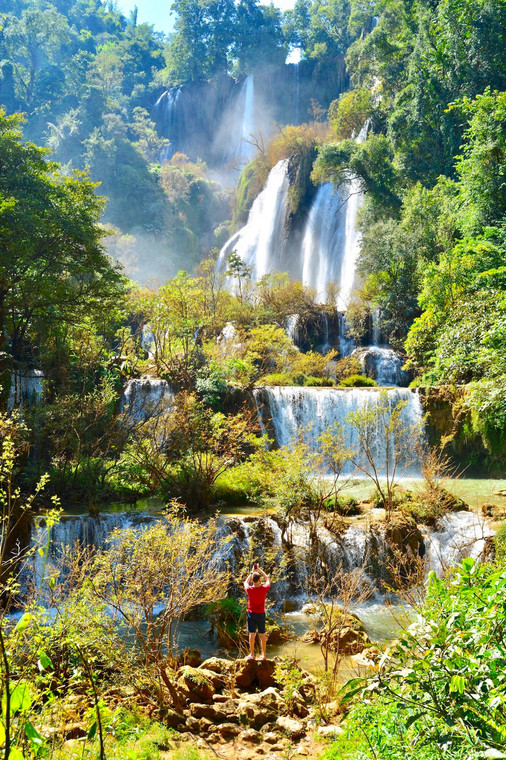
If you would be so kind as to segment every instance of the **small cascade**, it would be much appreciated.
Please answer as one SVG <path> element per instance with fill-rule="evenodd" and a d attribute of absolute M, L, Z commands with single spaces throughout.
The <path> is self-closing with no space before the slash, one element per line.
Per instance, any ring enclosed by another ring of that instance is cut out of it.
<path fill-rule="evenodd" d="M 123 391 L 121 404 L 121 408 L 133 421 L 138 422 L 157 416 L 170 409 L 173 401 L 174 393 L 172 389 L 166 381 L 162 379 L 149 377 L 133 379 L 128 381 Z"/>
<path fill-rule="evenodd" d="M 438 576 L 442 575 L 447 569 L 460 563 L 464 557 L 471 557 L 475 559 L 482 559 L 486 546 L 486 540 L 496 533 L 483 517 L 473 512 L 461 511 L 446 514 L 438 520 L 438 529 L 421 528 L 426 548 L 426 555 L 429 569 L 433 570 Z"/>
<path fill-rule="evenodd" d="M 266 274 L 275 270 L 283 242 L 283 233 L 289 183 L 288 178 L 288 160 L 280 160 L 271 171 L 265 187 L 255 200 L 250 211 L 247 224 L 232 237 L 225 245 L 220 253 L 217 266 L 220 271 L 225 271 L 228 254 L 235 251 L 252 271 L 252 280 L 257 281 Z"/>
<path fill-rule="evenodd" d="M 272 585 L 271 598 L 277 605 L 288 599 L 298 599 L 300 603 L 311 597 L 312 579 L 315 573 L 331 583 L 340 573 L 360 571 L 363 581 L 377 599 L 392 554 L 386 538 L 384 524 L 351 524 L 344 530 L 334 531 L 321 521 L 291 520 L 282 528 L 273 516 L 255 517 L 221 516 L 218 520 L 218 545 L 211 562 L 218 568 L 227 567 L 236 578 L 247 574 L 253 560 L 262 563 L 266 554 L 275 564 L 280 576 Z M 36 552 L 22 572 L 21 583 L 26 593 L 39 588 L 42 579 L 59 572 L 61 580 L 66 578 L 65 556 L 76 552 L 78 548 L 105 549 L 114 529 L 134 528 L 141 529 L 160 520 L 160 516 L 134 512 L 95 515 L 66 516 L 49 531 L 43 517 L 34 520 L 32 532 L 32 546 L 48 547 L 47 558 Z M 472 512 L 457 512 L 444 515 L 436 528 L 421 527 L 421 555 L 426 559 L 428 569 L 439 575 L 449 568 L 461 562 L 464 557 L 483 558 L 487 539 L 495 533 L 484 518 Z"/>
<path fill-rule="evenodd" d="M 410 379 L 410 374 L 402 369 L 403 363 L 402 357 L 395 351 L 385 346 L 372 345 L 367 347 L 355 349 L 352 355 L 359 359 L 364 374 L 374 379 L 381 386 L 407 386 Z"/>
<path fill-rule="evenodd" d="M 116 529 L 141 525 L 157 519 L 144 514 L 126 513 L 110 513 L 95 515 L 63 516 L 60 521 L 49 530 L 45 519 L 41 517 L 35 519 L 32 528 L 32 545 L 48 551 L 41 556 L 37 550 L 21 574 L 21 586 L 27 592 L 33 588 L 39 588 L 42 578 L 48 578 L 55 573 L 59 573 L 60 578 L 64 578 L 66 570 L 64 560 L 65 552 L 71 550 L 73 554 L 78 548 L 87 549 L 100 549 L 105 547 L 112 532 Z"/>
<path fill-rule="evenodd" d="M 42 397 L 44 374 L 41 370 L 33 369 L 34 370 L 13 371 L 11 375 L 11 383 L 7 405 L 7 409 L 10 411 L 15 408 L 20 408 L 26 405 L 39 403 Z"/>
<path fill-rule="evenodd" d="M 292 314 L 287 319 L 285 328 L 287 336 L 297 345 L 298 337 L 298 330 L 299 314 Z"/>
<path fill-rule="evenodd" d="M 336 423 L 343 426 L 346 447 L 353 450 L 357 445 L 357 432 L 346 418 L 352 413 L 381 403 L 382 398 L 377 390 L 360 388 L 345 389 L 296 387 L 266 387 L 254 390 L 254 394 L 258 409 L 265 406 L 265 414 L 271 418 L 276 437 L 276 442 L 280 447 L 289 446 L 302 435 L 314 451 L 318 450 L 317 438 Z M 401 401 L 407 402 L 401 413 L 401 417 L 406 433 L 406 440 L 399 442 L 399 447 L 407 452 L 413 452 L 413 436 L 416 431 L 421 431 L 423 412 L 418 394 L 408 389 L 395 388 L 385 391 L 390 407 Z M 375 458 L 379 470 L 382 471 L 387 455 L 387 442 L 383 430 L 378 430 L 374 440 Z M 417 463 L 405 461 L 402 475 L 419 475 Z M 351 474 L 352 466 L 350 462 L 344 474 Z"/>

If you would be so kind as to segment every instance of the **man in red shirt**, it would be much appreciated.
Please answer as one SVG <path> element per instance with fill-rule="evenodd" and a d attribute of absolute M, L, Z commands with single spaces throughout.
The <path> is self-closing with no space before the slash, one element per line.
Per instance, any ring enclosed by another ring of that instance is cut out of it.
<path fill-rule="evenodd" d="M 270 581 L 267 575 L 255 563 L 253 570 L 246 579 L 244 586 L 246 592 L 248 596 L 247 619 L 247 627 L 249 638 L 250 653 L 246 659 L 255 659 L 254 649 L 256 633 L 258 632 L 262 651 L 261 659 L 266 660 L 266 647 L 267 639 L 265 631 L 265 599 L 270 587 Z"/>

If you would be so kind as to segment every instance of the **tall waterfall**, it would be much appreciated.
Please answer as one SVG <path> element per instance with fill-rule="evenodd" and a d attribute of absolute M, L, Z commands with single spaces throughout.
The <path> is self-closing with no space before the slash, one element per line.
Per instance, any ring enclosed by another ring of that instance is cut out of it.
<path fill-rule="evenodd" d="M 251 143 L 251 136 L 254 131 L 254 78 L 252 74 L 246 77 L 242 86 L 239 98 L 239 102 L 242 112 L 242 116 L 239 141 L 235 151 L 235 157 L 241 165 L 248 163 L 255 156 L 255 147 Z"/>
<path fill-rule="evenodd" d="M 167 148 L 163 156 L 165 160 L 169 160 L 175 151 L 175 147 L 173 143 L 177 126 L 178 112 L 178 108 L 181 96 L 181 87 L 172 87 L 164 92 L 155 103 L 154 110 L 160 114 L 162 118 L 167 137 L 171 143 Z"/>
<path fill-rule="evenodd" d="M 319 188 L 310 211 L 302 244 L 302 281 L 304 285 L 314 289 L 320 301 L 326 301 L 327 287 L 331 282 L 340 282 L 346 234 L 346 204 L 341 191 L 335 192 L 331 183 L 326 183 Z"/>
<path fill-rule="evenodd" d="M 302 435 L 314 451 L 318 450 L 317 438 L 336 423 L 343 426 L 343 432 L 346 448 L 355 449 L 357 445 L 357 432 L 354 426 L 349 423 L 348 415 L 361 410 L 367 410 L 382 403 L 384 396 L 374 389 L 354 388 L 349 389 L 286 387 L 265 387 L 254 391 L 255 399 L 261 414 L 271 418 L 278 446 L 282 447 L 291 445 Z M 419 475 L 418 464 L 410 458 L 416 439 L 422 435 L 421 427 L 423 415 L 421 403 L 417 393 L 407 389 L 396 388 L 384 391 L 390 409 L 399 402 L 406 402 L 401 414 L 403 429 L 401 439 L 398 443 L 399 449 L 405 452 L 405 458 L 402 469 L 404 475 Z M 380 426 L 375 430 L 374 441 L 374 458 L 379 471 L 383 471 L 387 456 L 387 441 L 384 430 Z M 351 474 L 352 468 L 351 463 L 347 468 L 347 474 Z"/>
<path fill-rule="evenodd" d="M 354 285 L 356 260 L 360 249 L 360 237 L 356 227 L 357 213 L 363 199 L 363 194 L 357 179 L 353 179 L 335 192 L 332 183 L 324 184 L 319 188 L 308 217 L 302 245 L 302 283 L 316 290 L 319 300 L 325 300 L 328 286 L 332 281 L 340 286 L 339 301 L 340 308 L 346 309 Z M 357 137 L 357 142 L 362 143 L 367 135 L 368 123 L 366 123 Z"/>
<path fill-rule="evenodd" d="M 245 264 L 252 268 L 252 275 L 254 280 L 258 280 L 262 277 L 276 268 L 275 263 L 282 247 L 283 237 L 283 222 L 287 204 L 288 186 L 288 160 L 281 160 L 274 167 L 270 173 L 265 187 L 255 200 L 250 211 L 247 224 L 232 237 L 221 250 L 217 266 L 222 270 L 226 268 L 226 261 L 229 254 L 235 250 Z"/>

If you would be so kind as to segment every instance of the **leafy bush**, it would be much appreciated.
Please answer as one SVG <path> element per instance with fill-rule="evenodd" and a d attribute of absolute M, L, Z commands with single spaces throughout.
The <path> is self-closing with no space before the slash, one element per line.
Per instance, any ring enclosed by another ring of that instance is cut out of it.
<path fill-rule="evenodd" d="M 422 608 L 420 620 L 403 633 L 383 656 L 377 673 L 365 684 L 358 679 L 348 683 L 344 690 L 344 702 L 361 692 L 361 704 L 351 710 L 346 722 L 348 735 L 353 740 L 344 754 L 342 742 L 335 745 L 326 757 L 333 760 L 372 757 L 382 760 L 441 757 L 453 760 L 488 757 L 501 757 L 505 747 L 506 719 L 504 683 L 506 664 L 506 645 L 502 634 L 506 619 L 506 568 L 476 564 L 472 559 L 465 559 L 460 567 L 445 579 L 430 578 L 426 601 Z M 361 736 L 367 741 L 368 749 L 364 755 Z"/>
<path fill-rule="evenodd" d="M 334 382 L 332 378 L 322 377 L 317 377 L 311 376 L 306 378 L 305 387 L 334 387 Z"/>
<path fill-rule="evenodd" d="M 351 375 L 339 381 L 339 387 L 377 387 L 378 385 L 376 381 L 363 375 Z"/>
<path fill-rule="evenodd" d="M 210 603 L 206 609 L 206 613 L 211 623 L 212 628 L 217 634 L 220 645 L 230 649 L 237 646 L 246 629 L 246 600 L 241 598 L 240 600 L 233 597 L 227 596 L 215 602 Z"/>

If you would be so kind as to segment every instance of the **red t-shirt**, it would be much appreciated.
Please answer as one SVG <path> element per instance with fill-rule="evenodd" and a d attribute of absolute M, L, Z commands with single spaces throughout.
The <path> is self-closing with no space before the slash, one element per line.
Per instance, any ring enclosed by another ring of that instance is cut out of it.
<path fill-rule="evenodd" d="M 265 599 L 270 587 L 269 581 L 259 586 L 248 585 L 245 581 L 244 587 L 248 597 L 248 604 L 247 611 L 253 613 L 265 613 Z"/>

